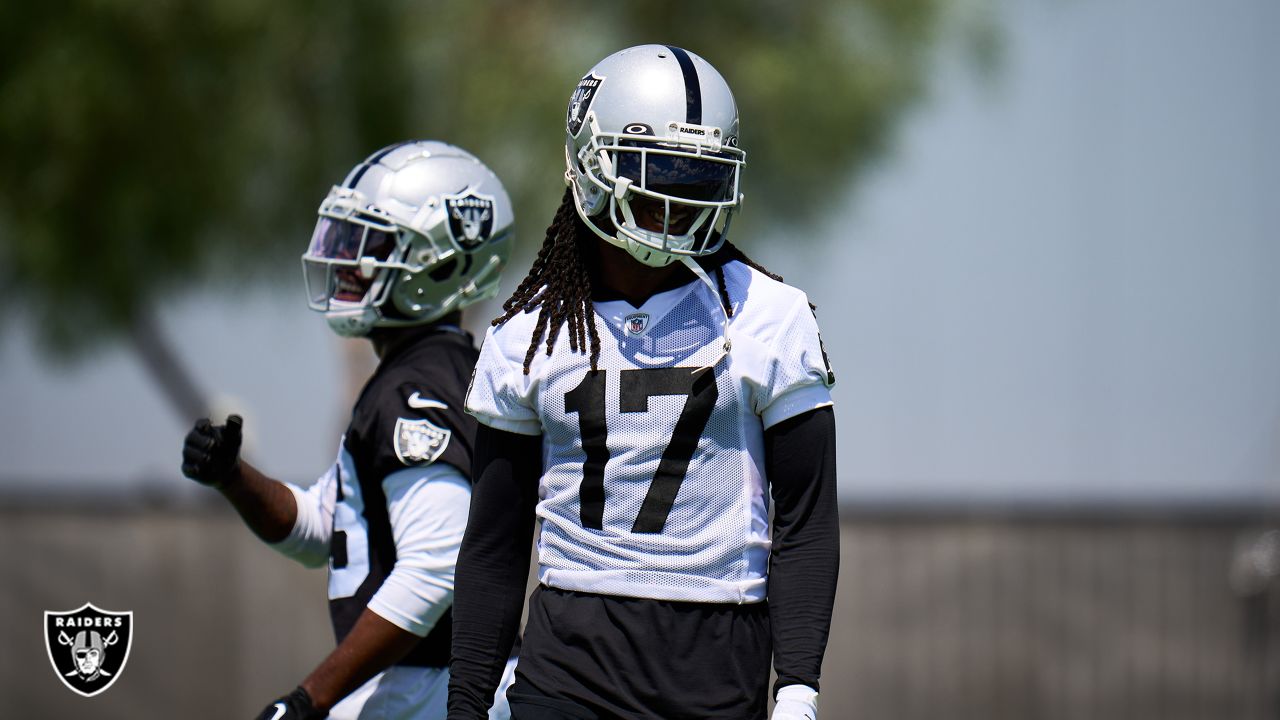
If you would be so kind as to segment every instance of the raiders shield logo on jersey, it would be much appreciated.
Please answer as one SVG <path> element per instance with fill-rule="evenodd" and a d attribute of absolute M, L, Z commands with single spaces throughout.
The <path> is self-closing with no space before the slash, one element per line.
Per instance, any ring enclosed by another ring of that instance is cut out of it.
<path fill-rule="evenodd" d="M 585 121 L 586 114 L 589 110 L 598 89 L 604 79 L 591 73 L 581 79 L 571 97 L 567 112 L 566 121 L 567 129 L 570 135 L 576 137 Z"/>
<path fill-rule="evenodd" d="M 56 675 L 71 690 L 85 697 L 92 697 L 103 692 L 117 680 L 127 661 L 131 645 L 133 611 L 117 612 L 105 611 L 87 603 L 76 610 L 59 612 L 45 611 L 45 636 L 47 653 Z"/>
<path fill-rule="evenodd" d="M 445 451 L 451 436 L 451 431 L 437 426 L 426 419 L 414 419 L 398 418 L 395 428 L 394 447 L 396 455 L 403 464 L 410 465 L 433 462 Z"/>
<path fill-rule="evenodd" d="M 448 218 L 448 231 L 452 239 L 461 247 L 466 250 L 474 249 L 489 239 L 492 233 L 494 222 L 494 197 L 481 195 L 469 190 L 465 194 L 444 196 L 444 203 Z"/>

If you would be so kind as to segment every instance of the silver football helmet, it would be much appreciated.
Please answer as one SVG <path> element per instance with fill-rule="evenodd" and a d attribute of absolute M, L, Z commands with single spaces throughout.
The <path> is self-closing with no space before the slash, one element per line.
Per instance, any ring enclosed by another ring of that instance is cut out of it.
<path fill-rule="evenodd" d="M 724 241 L 732 217 L 741 205 L 740 177 L 746 154 L 738 147 L 738 114 L 733 96 L 723 77 L 705 59 L 680 48 L 662 45 L 643 45 L 619 51 L 599 62 L 581 79 L 570 100 L 566 118 L 566 181 L 572 189 L 578 213 L 588 227 L 605 240 L 628 250 L 638 260 L 650 266 L 664 266 L 679 256 L 700 256 L 715 252 Z"/>
<path fill-rule="evenodd" d="M 308 249 L 301 259 L 311 308 L 324 313 L 333 331 L 345 336 L 363 336 L 376 327 L 397 327 L 428 323 L 498 292 L 500 273 L 510 254 L 514 213 L 512 204 L 498 177 L 474 156 L 455 146 L 435 141 L 411 141 L 379 150 L 351 170 L 341 185 L 333 187 L 318 209 L 319 218 Z"/>

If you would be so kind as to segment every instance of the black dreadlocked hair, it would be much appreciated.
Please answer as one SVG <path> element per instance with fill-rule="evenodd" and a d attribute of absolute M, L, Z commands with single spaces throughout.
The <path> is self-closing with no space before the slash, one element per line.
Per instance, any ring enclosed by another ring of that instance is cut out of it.
<path fill-rule="evenodd" d="M 529 374 L 531 362 L 545 336 L 546 355 L 551 355 L 562 326 L 568 324 L 570 349 L 575 352 L 589 350 L 592 370 L 596 371 L 600 350 L 600 339 L 593 319 L 592 278 L 588 255 L 596 236 L 578 217 L 571 188 L 567 189 L 548 229 L 544 241 L 528 273 L 503 305 L 504 313 L 492 321 L 492 325 L 499 326 L 519 313 L 542 308 L 523 362 L 523 374 Z M 715 271 L 721 301 L 728 316 L 733 317 L 733 305 L 728 293 L 723 273 L 717 270 L 724 264 L 736 260 L 779 282 L 784 279 L 749 258 L 738 248 L 726 240 L 717 253 L 696 260 L 708 271 Z"/>

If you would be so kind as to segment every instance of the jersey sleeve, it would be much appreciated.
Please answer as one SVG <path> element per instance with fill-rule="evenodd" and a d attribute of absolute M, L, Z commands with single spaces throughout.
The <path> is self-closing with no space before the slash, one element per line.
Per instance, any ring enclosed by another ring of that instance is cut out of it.
<path fill-rule="evenodd" d="M 464 412 L 462 390 L 458 381 L 446 382 L 427 373 L 400 373 L 381 382 L 373 402 L 361 405 L 353 422 L 354 436 L 348 436 L 348 446 L 356 458 L 361 477 L 385 478 L 403 469 L 442 463 L 452 465 L 466 477 L 470 476 L 471 444 L 476 421 Z"/>
<path fill-rule="evenodd" d="M 829 389 L 835 380 L 818 329 L 816 318 L 808 303 L 807 297 L 801 294 L 787 320 L 781 324 L 772 342 L 765 375 L 765 383 L 757 402 L 756 412 L 762 417 L 763 427 L 767 429 L 785 420 L 817 408 L 833 405 Z"/>
<path fill-rule="evenodd" d="M 504 351 L 500 327 L 488 330 L 474 371 L 466 402 L 466 410 L 480 422 L 495 429 L 527 435 L 540 435 L 542 431 L 541 423 L 534 407 L 532 381 L 523 372 L 523 363 L 511 360 Z"/>
<path fill-rule="evenodd" d="M 290 483 L 283 483 L 294 495 L 296 511 L 295 523 L 289 535 L 279 542 L 269 545 L 275 550 L 307 567 L 318 567 L 326 562 L 329 555 L 331 532 L 336 499 L 336 464 L 323 476 L 305 490 Z"/>
<path fill-rule="evenodd" d="M 471 491 L 469 481 L 448 464 L 401 469 L 384 479 L 383 485 L 396 553 L 395 566 L 368 603 L 369 609 L 400 628 L 424 638 L 453 603 L 454 571 L 467 520 Z"/>

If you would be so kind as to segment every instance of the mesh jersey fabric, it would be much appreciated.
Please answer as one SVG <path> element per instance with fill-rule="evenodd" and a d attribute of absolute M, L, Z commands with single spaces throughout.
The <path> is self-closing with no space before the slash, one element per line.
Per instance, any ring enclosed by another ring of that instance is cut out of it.
<path fill-rule="evenodd" d="M 538 312 L 520 314 L 487 333 L 468 395 L 467 411 L 492 428 L 543 436 L 543 464 L 538 503 L 540 582 L 559 589 L 677 601 L 749 603 L 764 600 L 769 551 L 768 500 L 764 476 L 763 429 L 831 402 L 829 383 L 833 380 L 819 338 L 817 324 L 803 293 L 735 261 L 720 267 L 734 312 L 727 324 L 719 295 L 698 279 L 652 297 L 637 309 L 622 301 L 596 302 L 594 319 L 602 337 L 598 372 L 592 373 L 587 352 L 571 352 L 562 338 L 552 355 L 536 353 L 527 376 L 521 367 Z M 723 332 L 732 350 L 722 358 Z"/>

